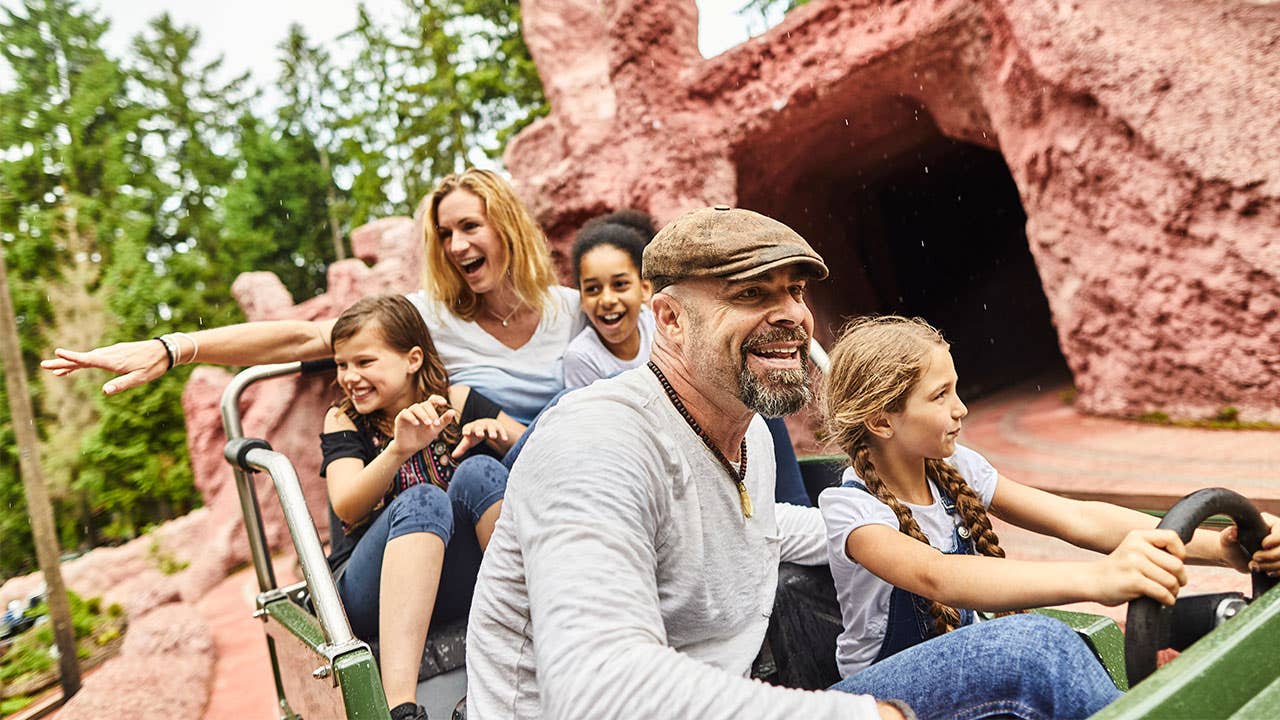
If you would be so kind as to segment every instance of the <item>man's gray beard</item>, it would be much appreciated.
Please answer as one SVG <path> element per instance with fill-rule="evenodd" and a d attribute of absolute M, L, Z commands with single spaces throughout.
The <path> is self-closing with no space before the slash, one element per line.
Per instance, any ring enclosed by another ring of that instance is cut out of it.
<path fill-rule="evenodd" d="M 796 369 L 767 371 L 763 380 L 747 368 L 745 355 L 739 374 L 740 400 L 750 409 L 767 418 L 777 418 L 797 412 L 812 400 L 812 393 L 807 372 L 808 360 L 801 348 L 801 367 Z"/>

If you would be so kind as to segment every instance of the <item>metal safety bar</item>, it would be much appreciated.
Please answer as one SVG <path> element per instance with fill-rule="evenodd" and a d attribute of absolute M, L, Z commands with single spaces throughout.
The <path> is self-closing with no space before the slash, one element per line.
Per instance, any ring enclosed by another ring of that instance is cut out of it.
<path fill-rule="evenodd" d="M 828 355 L 817 339 L 811 337 L 809 345 L 809 357 L 820 372 L 824 376 L 828 375 L 830 371 L 830 360 Z"/>
<path fill-rule="evenodd" d="M 273 481 L 305 580 L 310 591 L 314 608 L 327 642 L 331 645 L 341 646 L 353 642 L 354 637 L 334 583 L 317 531 L 309 513 L 297 474 L 292 464 L 283 454 L 265 448 L 253 447 L 243 453 L 244 464 L 254 469 L 266 472 Z M 228 455 L 234 446 L 228 443 Z"/>
<path fill-rule="evenodd" d="M 227 443 L 225 453 L 232 466 L 260 592 L 275 591 L 277 584 L 271 563 L 259 504 L 250 469 L 268 472 L 282 507 L 285 520 L 327 642 L 332 645 L 344 645 L 355 640 L 342 607 L 333 578 L 328 571 L 326 558 L 304 497 L 296 471 L 286 457 L 265 447 L 243 448 L 241 441 L 244 437 L 240 408 L 241 397 L 248 387 L 259 381 L 295 374 L 324 372 L 334 367 L 331 359 L 256 366 L 246 369 L 235 376 L 222 395 L 220 406 Z"/>

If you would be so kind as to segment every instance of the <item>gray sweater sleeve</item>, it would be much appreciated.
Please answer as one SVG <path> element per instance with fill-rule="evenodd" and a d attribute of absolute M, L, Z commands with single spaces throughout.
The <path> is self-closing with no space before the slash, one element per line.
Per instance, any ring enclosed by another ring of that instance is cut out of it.
<path fill-rule="evenodd" d="M 865 696 L 782 689 L 734 675 L 679 653 L 667 646 L 657 580 L 663 536 L 664 503 L 671 502 L 660 482 L 664 464 L 656 440 L 640 430 L 625 437 L 600 437 L 603 433 L 584 431 L 560 442 L 545 442 L 526 450 L 519 468 L 525 478 L 535 478 L 524 490 L 525 507 L 515 530 L 524 560 L 542 714 L 547 718 L 652 718 L 656 717 L 739 718 L 838 718 L 845 720 L 879 717 L 873 698 Z M 579 428 L 608 427 L 607 418 L 576 417 Z"/>
<path fill-rule="evenodd" d="M 782 542 L 780 547 L 781 561 L 807 565 L 824 565 L 828 562 L 825 524 L 819 508 L 805 507 L 780 502 L 775 505 L 776 522 Z"/>

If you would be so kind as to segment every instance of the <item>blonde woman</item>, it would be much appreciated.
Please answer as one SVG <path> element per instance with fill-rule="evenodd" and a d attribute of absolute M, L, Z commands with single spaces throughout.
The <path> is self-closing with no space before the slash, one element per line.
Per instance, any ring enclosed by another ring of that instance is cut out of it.
<path fill-rule="evenodd" d="M 585 327 L 577 291 L 557 284 L 545 237 L 508 183 L 492 171 L 473 169 L 443 178 L 427 200 L 425 288 L 407 296 L 423 315 L 452 381 L 480 390 L 525 425 L 563 388 L 563 354 L 569 342 Z M 158 378 L 175 364 L 198 361 L 215 364 L 246 365 L 320 358 L 332 353 L 328 343 L 334 321 L 262 321 L 113 345 L 84 352 L 56 349 L 56 356 L 41 365 L 59 377 L 87 367 L 107 370 L 118 375 L 103 386 L 104 393 L 115 394 Z"/>

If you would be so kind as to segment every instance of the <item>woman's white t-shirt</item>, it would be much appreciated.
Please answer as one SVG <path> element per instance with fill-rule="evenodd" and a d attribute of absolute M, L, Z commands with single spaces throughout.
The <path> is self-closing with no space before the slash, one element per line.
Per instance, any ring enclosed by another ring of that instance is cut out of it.
<path fill-rule="evenodd" d="M 849 558 L 844 549 L 849 532 L 866 525 L 879 524 L 898 530 L 899 523 L 892 509 L 869 493 L 854 487 L 834 487 L 824 490 L 819 497 L 819 507 L 826 526 L 829 562 L 841 608 L 844 629 L 837 641 L 837 664 L 842 677 L 848 677 L 869 666 L 879 654 L 886 632 L 892 586 Z M 930 482 L 933 504 L 926 506 L 905 503 L 932 546 L 947 553 L 955 550 L 955 528 L 960 515 L 948 515 L 940 500 L 936 485 Z M 998 473 L 986 459 L 971 449 L 957 445 L 955 454 L 945 460 L 957 469 L 967 484 L 974 490 L 984 507 L 989 507 L 996 489 Z M 841 482 L 853 479 L 861 482 L 852 468 L 847 468 Z"/>
<path fill-rule="evenodd" d="M 619 359 L 606 347 L 593 326 L 589 323 L 572 341 L 566 351 L 564 362 L 565 386 L 570 389 L 587 386 L 599 379 L 610 377 L 618 373 L 647 363 L 650 356 L 655 327 L 654 315 L 648 306 L 642 304 L 638 320 L 638 329 L 640 336 L 640 345 L 636 356 L 630 360 Z"/>
<path fill-rule="evenodd" d="M 516 420 L 528 424 L 564 386 L 563 360 L 568 345 L 587 322 L 580 310 L 578 290 L 569 287 L 555 286 L 550 288 L 551 300 L 531 338 L 521 347 L 513 349 L 505 345 L 474 322 L 461 319 L 441 303 L 420 290 L 406 296 L 421 312 L 452 384 L 466 385 L 478 390 L 499 405 Z"/>

